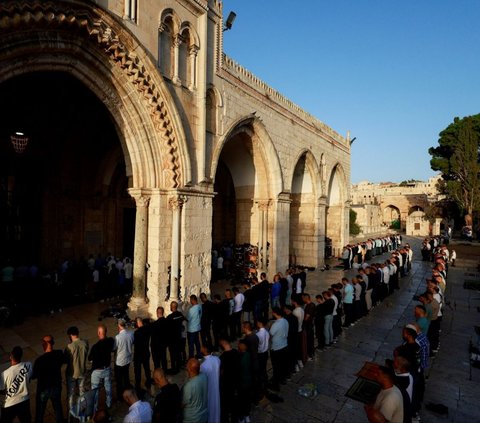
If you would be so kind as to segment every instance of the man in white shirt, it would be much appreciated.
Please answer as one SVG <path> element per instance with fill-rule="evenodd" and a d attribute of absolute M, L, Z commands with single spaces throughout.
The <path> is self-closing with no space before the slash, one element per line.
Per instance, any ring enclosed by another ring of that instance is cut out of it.
<path fill-rule="evenodd" d="M 380 365 L 376 375 L 376 381 L 380 384 L 382 388 L 376 399 L 374 405 L 366 405 L 365 408 L 369 422 L 385 421 L 391 423 L 403 423 L 404 406 L 402 392 L 393 384 L 393 377 L 388 369 Z"/>
<path fill-rule="evenodd" d="M 292 314 L 297 318 L 298 322 L 298 336 L 297 340 L 298 344 L 296 353 L 297 363 L 295 367 L 297 371 L 304 367 L 302 358 L 303 356 L 303 351 L 302 344 L 303 346 L 302 337 L 303 326 L 304 314 L 304 310 L 301 305 L 303 304 L 300 295 L 293 295 L 292 298 L 292 304 L 294 307 Z"/>
<path fill-rule="evenodd" d="M 126 322 L 122 319 L 118 319 L 118 328 L 119 332 L 115 338 L 114 350 L 116 351 L 115 367 L 114 367 L 117 390 L 117 399 L 122 398 L 123 392 L 130 384 L 129 375 L 129 366 L 133 359 L 133 352 L 134 332 L 130 330 L 126 330 Z"/>
<path fill-rule="evenodd" d="M 126 389 L 123 394 L 123 398 L 129 407 L 129 413 L 124 417 L 123 423 L 144 423 L 151 422 L 153 413 L 151 406 L 148 402 L 140 401 L 134 389 Z"/>
<path fill-rule="evenodd" d="M 243 308 L 243 304 L 245 300 L 243 293 L 241 293 L 238 287 L 233 287 L 234 299 L 234 306 L 233 310 L 232 317 L 234 324 L 232 327 L 235 329 L 235 333 L 231 334 L 232 339 L 234 339 L 241 336 L 241 319 Z"/>
<path fill-rule="evenodd" d="M 15 345 L 10 354 L 10 360 L 11 366 L 0 374 L 0 393 L 5 394 L 5 404 L 1 411 L 2 422 L 13 422 L 16 416 L 21 423 L 31 421 L 30 405 L 29 396 L 28 384 L 32 375 L 32 364 L 29 362 L 22 362 L 23 351 L 21 347 Z"/>
<path fill-rule="evenodd" d="M 258 360 L 259 374 L 260 388 L 263 394 L 265 391 L 268 380 L 267 368 L 268 354 L 270 334 L 266 329 L 266 325 L 267 323 L 265 319 L 261 318 L 256 322 L 257 330 L 256 335 L 259 341 L 258 348 Z"/>

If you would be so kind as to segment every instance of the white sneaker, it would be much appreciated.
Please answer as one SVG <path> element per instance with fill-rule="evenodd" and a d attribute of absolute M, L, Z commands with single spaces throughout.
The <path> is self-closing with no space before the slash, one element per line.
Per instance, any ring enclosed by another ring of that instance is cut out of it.
<path fill-rule="evenodd" d="M 303 362 L 300 360 L 298 360 L 298 365 L 300 368 L 301 369 L 304 367 Z"/>

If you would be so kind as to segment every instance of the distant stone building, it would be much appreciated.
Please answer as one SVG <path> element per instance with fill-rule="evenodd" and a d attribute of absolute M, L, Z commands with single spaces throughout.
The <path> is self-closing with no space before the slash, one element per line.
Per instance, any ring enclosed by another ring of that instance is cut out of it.
<path fill-rule="evenodd" d="M 427 182 L 419 181 L 408 182 L 401 184 L 389 182 L 375 184 L 365 181 L 351 186 L 351 207 L 357 214 L 357 222 L 360 226 L 364 234 L 384 232 L 387 228 L 392 228 L 405 231 L 407 235 L 422 236 L 439 233 L 441 218 L 437 218 L 433 224 L 425 217 L 425 212 L 429 205 L 441 199 L 437 186 L 441 176 L 430 177 Z"/>
<path fill-rule="evenodd" d="M 222 46 L 224 26 L 221 0 L 133 0 L 61 1 L 15 0 L 0 2 L 0 90 L 2 121 L 0 136 L 3 142 L 0 153 L 1 166 L 2 256 L 13 255 L 16 260 L 35 261 L 54 268 L 61 260 L 108 252 L 120 257 L 134 255 L 134 283 L 131 310 L 137 313 L 151 313 L 167 300 L 180 299 L 209 290 L 212 247 L 226 243 L 254 245 L 258 250 L 257 268 L 270 274 L 285 269 L 291 260 L 310 266 L 323 264 L 326 235 L 338 247 L 344 244 L 348 235 L 350 160 L 350 141 L 307 113 L 224 54 Z"/>

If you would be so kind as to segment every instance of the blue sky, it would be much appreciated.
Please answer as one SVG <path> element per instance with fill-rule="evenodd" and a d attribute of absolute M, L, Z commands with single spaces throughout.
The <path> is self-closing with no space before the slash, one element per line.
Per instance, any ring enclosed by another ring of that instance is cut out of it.
<path fill-rule="evenodd" d="M 437 145 L 438 135 L 455 117 L 480 113 L 480 0 L 223 0 L 225 18 L 231 9 L 238 14 L 231 31 L 224 32 L 224 49 L 227 54 L 267 83 L 344 136 L 349 129 L 356 140 L 352 146 L 351 169 L 352 184 L 367 179 L 374 182 L 410 179 L 426 179 L 434 174 L 429 165 L 428 147 Z"/>

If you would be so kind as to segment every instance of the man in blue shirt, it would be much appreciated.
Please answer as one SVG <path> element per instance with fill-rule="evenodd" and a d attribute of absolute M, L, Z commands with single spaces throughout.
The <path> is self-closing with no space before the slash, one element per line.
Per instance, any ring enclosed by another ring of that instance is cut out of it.
<path fill-rule="evenodd" d="M 208 416 L 208 385 L 207 376 L 200 372 L 200 362 L 194 358 L 188 360 L 186 367 L 189 378 L 182 389 L 183 419 L 183 423 L 206 423 Z"/>
<path fill-rule="evenodd" d="M 200 337 L 201 325 L 202 307 L 198 304 L 198 300 L 196 295 L 190 295 L 190 302 L 192 306 L 187 313 L 187 334 L 189 354 L 189 358 L 194 358 L 194 346 L 195 348 L 197 357 L 200 357 Z"/>
<path fill-rule="evenodd" d="M 116 352 L 115 367 L 114 367 L 117 391 L 117 400 L 121 399 L 125 389 L 130 386 L 129 373 L 129 366 L 133 359 L 133 349 L 134 335 L 133 331 L 127 330 L 125 320 L 119 318 L 118 323 L 118 327 L 119 333 L 115 336 L 114 349 Z"/>
<path fill-rule="evenodd" d="M 284 319 L 281 309 L 278 307 L 273 307 L 272 313 L 275 320 L 270 329 L 271 350 L 270 352 L 273 371 L 273 375 L 270 387 L 275 390 L 279 391 L 279 384 L 286 381 L 288 365 L 287 366 L 288 355 L 287 351 L 288 341 L 287 343 L 289 325 L 286 319 Z"/>

